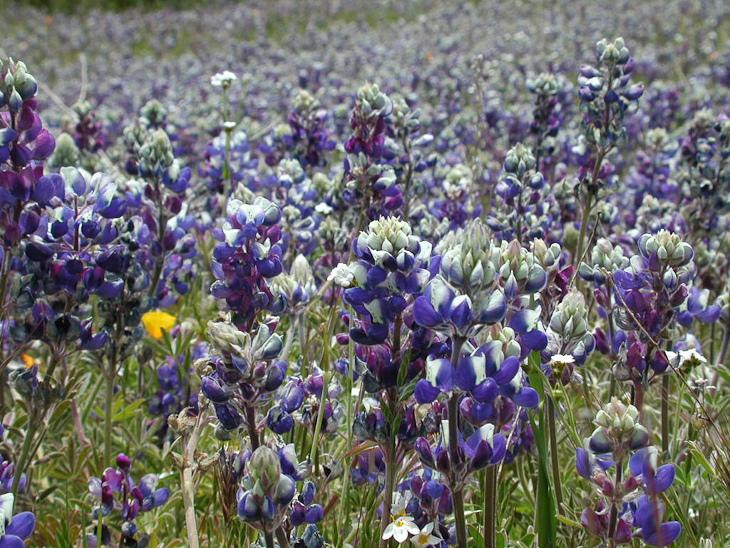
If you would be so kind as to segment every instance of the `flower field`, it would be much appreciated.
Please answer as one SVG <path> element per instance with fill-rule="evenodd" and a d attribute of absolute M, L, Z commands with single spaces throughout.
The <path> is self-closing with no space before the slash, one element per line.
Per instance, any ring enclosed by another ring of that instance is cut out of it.
<path fill-rule="evenodd" d="M 730 528 L 730 6 L 721 1 L 500 2 L 249 0 L 236 4 L 221 0 L 192 9 L 63 12 L 17 5 L 5 11 L 0 52 L 0 547 L 124 547 L 393 548 L 397 546 L 513 548 L 729 547 Z"/>

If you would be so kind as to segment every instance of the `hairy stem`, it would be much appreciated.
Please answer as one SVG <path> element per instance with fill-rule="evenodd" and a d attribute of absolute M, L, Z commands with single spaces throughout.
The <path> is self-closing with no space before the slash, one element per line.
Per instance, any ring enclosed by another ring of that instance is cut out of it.
<path fill-rule="evenodd" d="M 24 440 L 20 458 L 14 470 L 13 482 L 11 489 L 12 494 L 15 500 L 16 499 L 20 484 L 21 478 L 30 457 L 31 449 L 37 428 L 36 423 L 31 415 L 28 418 L 28 428 Z"/>
<path fill-rule="evenodd" d="M 611 548 L 615 548 L 616 544 L 614 537 L 617 529 L 618 505 L 614 500 L 611 507 L 609 519 L 608 532 L 609 545 Z M 623 461 L 616 462 L 616 474 L 615 483 L 614 483 L 617 492 L 622 481 L 623 469 Z"/>
<path fill-rule="evenodd" d="M 663 375 L 662 381 L 661 400 L 661 420 L 662 442 L 662 451 L 666 454 L 669 450 L 669 402 L 670 380 L 669 375 Z"/>
<path fill-rule="evenodd" d="M 245 408 L 247 426 L 250 439 L 251 447 L 252 451 L 256 450 L 260 444 L 259 437 L 256 424 L 256 411 L 254 406 L 248 405 Z"/>
<path fill-rule="evenodd" d="M 109 466 L 111 462 L 112 442 L 113 403 L 114 393 L 114 380 L 116 369 L 114 365 L 106 373 L 105 410 L 104 435 L 104 466 Z"/>
<path fill-rule="evenodd" d="M 204 429 L 206 423 L 203 409 L 197 416 L 196 422 L 189 439 L 185 440 L 186 442 L 183 447 L 182 490 L 186 525 L 186 530 L 189 548 L 199 548 L 199 540 L 194 501 L 195 493 L 195 486 L 194 475 L 197 465 L 195 458 L 195 453 Z"/>
<path fill-rule="evenodd" d="M 459 478 L 452 477 L 450 483 L 452 492 L 457 539 L 457 545 L 461 548 L 467 548 L 467 533 L 466 520 L 464 510 L 463 487 Z M 458 449 L 458 419 L 459 393 L 454 393 L 451 397 L 448 403 L 449 452 L 450 458 L 453 464 L 457 461 Z M 452 342 L 452 347 L 451 362 L 453 367 L 457 367 L 462 347 L 466 339 L 456 336 Z"/>
<path fill-rule="evenodd" d="M 547 423 L 550 443 L 551 465 L 556 497 L 557 509 L 558 514 L 562 514 L 562 484 L 560 474 L 558 448 L 555 419 L 556 408 L 552 397 L 548 395 L 546 399 L 547 408 L 546 413 Z"/>
<path fill-rule="evenodd" d="M 492 465 L 486 468 L 484 491 L 484 548 L 496 548 L 496 528 L 498 511 L 497 490 L 497 484 L 498 466 Z"/>

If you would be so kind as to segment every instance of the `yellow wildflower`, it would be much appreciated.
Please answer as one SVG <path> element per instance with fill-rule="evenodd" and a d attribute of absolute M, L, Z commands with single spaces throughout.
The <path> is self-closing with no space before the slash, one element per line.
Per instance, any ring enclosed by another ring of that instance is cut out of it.
<path fill-rule="evenodd" d="M 165 312 L 157 311 L 152 311 L 145 313 L 142 317 L 142 321 L 147 331 L 154 339 L 158 339 L 162 337 L 162 330 L 168 331 L 175 325 L 177 320 L 176 317 Z"/>

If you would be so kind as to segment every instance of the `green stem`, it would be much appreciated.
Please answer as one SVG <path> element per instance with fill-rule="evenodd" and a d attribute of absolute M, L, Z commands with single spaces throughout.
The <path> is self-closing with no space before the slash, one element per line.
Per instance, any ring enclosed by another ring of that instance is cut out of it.
<path fill-rule="evenodd" d="M 309 361 L 307 338 L 307 331 L 306 327 L 305 314 L 302 314 L 298 320 L 298 326 L 302 360 L 301 373 L 300 371 L 301 378 L 305 378 L 308 367 Z"/>
<path fill-rule="evenodd" d="M 381 519 L 380 538 L 380 548 L 385 548 L 389 544 L 387 540 L 383 539 L 383 535 L 391 519 L 393 490 L 395 482 L 395 460 L 394 450 L 395 446 L 394 439 L 394 435 L 391 435 L 388 449 L 385 455 L 386 473 L 386 483 L 383 495 L 384 499 L 383 510 Z"/>
<path fill-rule="evenodd" d="M 555 420 L 556 409 L 552 397 L 548 395 L 546 399 L 547 407 L 546 412 L 547 423 L 550 443 L 551 465 L 556 497 L 557 509 L 558 514 L 562 514 L 562 488 L 559 464 L 559 459 Z"/>
<path fill-rule="evenodd" d="M 259 436 L 257 431 L 256 422 L 256 408 L 248 404 L 245 408 L 247 426 L 250 439 L 251 446 L 251 450 L 254 451 L 259 447 L 260 443 Z"/>
<path fill-rule="evenodd" d="M 661 402 L 661 419 L 662 441 L 662 451 L 666 454 L 669 450 L 669 401 L 670 380 L 669 375 L 664 375 L 662 379 Z"/>
<path fill-rule="evenodd" d="M 576 254 L 573 263 L 576 274 L 578 272 L 584 249 L 584 242 L 587 231 L 587 227 L 589 223 L 591 210 L 592 210 L 591 195 L 586 198 L 586 201 L 581 222 L 581 226 L 576 250 Z"/>
<path fill-rule="evenodd" d="M 270 532 L 264 532 L 264 534 L 265 544 L 266 548 L 275 548 L 275 546 L 273 536 Z"/>
<path fill-rule="evenodd" d="M 498 510 L 497 489 L 497 482 L 498 468 L 495 464 L 486 468 L 484 491 L 484 548 L 496 548 L 496 527 Z"/>
<path fill-rule="evenodd" d="M 114 392 L 114 380 L 116 368 L 114 367 L 110 367 L 110 371 L 107 372 L 106 377 L 105 421 L 104 426 L 104 466 L 110 466 L 111 461 L 112 441 L 113 404 Z"/>
<path fill-rule="evenodd" d="M 20 459 L 15 467 L 13 481 L 11 491 L 14 499 L 17 499 L 17 494 L 19 489 L 21 478 L 30 456 L 33 438 L 34 438 L 37 428 L 35 422 L 30 415 L 28 418 L 28 428 L 24 440 Z"/>
<path fill-rule="evenodd" d="M 452 476 L 450 479 L 452 493 L 457 539 L 457 545 L 461 548 L 467 548 L 467 531 L 465 514 L 464 509 L 463 488 L 460 479 Z M 451 397 L 448 403 L 449 452 L 450 458 L 452 463 L 457 462 L 458 448 L 458 419 L 459 393 L 454 393 Z M 452 341 L 452 347 L 451 362 L 453 367 L 457 366 L 461 351 L 466 338 L 460 337 L 454 337 Z"/>
<path fill-rule="evenodd" d="M 609 547 L 615 548 L 616 544 L 614 537 L 617 529 L 618 505 L 615 501 L 612 504 L 610 512 L 608 531 Z M 622 482 L 623 468 L 623 461 L 616 462 L 616 476 L 614 485 L 618 492 L 619 487 Z"/>
<path fill-rule="evenodd" d="M 276 529 L 275 534 L 280 548 L 289 548 L 289 540 L 286 534 L 281 526 Z"/>
<path fill-rule="evenodd" d="M 352 399 L 354 360 L 354 341 L 349 337 L 348 346 L 348 366 L 346 411 L 347 423 L 347 443 L 345 449 L 353 447 L 352 438 L 352 422 L 353 418 Z M 344 516 L 349 513 L 349 486 L 350 460 L 346 454 L 344 457 L 343 493 L 340 504 L 337 523 L 341 526 L 344 522 Z M 341 546 L 344 537 L 339 534 L 344 531 L 338 531 L 338 546 Z M 348 311 L 351 317 L 355 314 L 351 306 L 348 306 Z"/>

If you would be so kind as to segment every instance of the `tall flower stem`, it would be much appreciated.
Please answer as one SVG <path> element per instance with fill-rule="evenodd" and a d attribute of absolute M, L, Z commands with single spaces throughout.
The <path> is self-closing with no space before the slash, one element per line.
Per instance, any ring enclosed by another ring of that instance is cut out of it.
<path fill-rule="evenodd" d="M 260 442 L 258 433 L 256 425 L 256 408 L 248 404 L 245 408 L 247 426 L 250 439 L 251 447 L 252 451 L 256 450 L 259 446 Z"/>
<path fill-rule="evenodd" d="M 105 410 L 104 435 L 104 466 L 111 464 L 112 440 L 113 407 L 114 389 L 114 380 L 116 369 L 115 362 L 112 358 L 109 369 L 106 373 Z"/>
<path fill-rule="evenodd" d="M 484 548 L 496 548 L 496 527 L 498 511 L 497 486 L 498 466 L 492 465 L 486 468 L 484 488 Z"/>
<path fill-rule="evenodd" d="M 662 379 L 661 402 L 661 419 L 662 441 L 662 451 L 666 454 L 669 450 L 669 404 L 670 380 L 669 375 L 664 375 Z"/>
<path fill-rule="evenodd" d="M 322 332 L 325 343 L 323 350 L 322 368 L 323 372 L 323 385 L 315 427 L 315 429 L 310 449 L 309 460 L 315 462 L 316 473 L 319 473 L 319 463 L 317 450 L 319 445 L 319 439 L 323 422 L 324 413 L 328 387 L 330 378 L 328 374 L 329 366 L 329 345 L 327 344 L 329 331 L 328 326 L 323 326 Z"/>
<path fill-rule="evenodd" d="M 562 513 L 561 504 L 562 506 L 562 487 L 559 464 L 559 460 L 557 439 L 555 419 L 556 412 L 556 408 L 552 398 L 549 394 L 546 398 L 546 415 L 548 431 L 550 443 L 551 465 L 556 497 L 557 509 L 558 514 Z"/>
<path fill-rule="evenodd" d="M 584 250 L 584 243 L 588 225 L 590 220 L 590 216 L 593 204 L 591 202 L 591 196 L 589 195 L 586 200 L 581 221 L 581 226 L 576 249 L 576 254 L 573 263 L 576 274 L 578 271 Z"/>
<path fill-rule="evenodd" d="M 354 341 L 349 337 L 348 344 L 348 362 L 346 411 L 347 423 L 347 439 L 346 450 L 354 445 L 352 442 L 353 412 L 353 400 L 352 393 L 353 387 L 354 357 Z M 350 459 L 347 452 L 344 457 L 343 493 L 340 502 L 337 524 L 341 527 L 344 522 L 344 515 L 349 512 L 349 489 Z M 348 305 L 348 312 L 351 318 L 355 314 L 351 305 Z M 337 546 L 341 546 L 343 536 L 341 536 Z M 341 529 L 339 533 L 345 533 Z"/>
<path fill-rule="evenodd" d="M 609 545 L 610 548 L 616 548 L 616 543 L 614 538 L 616 532 L 618 520 L 618 503 L 614 501 L 611 506 L 609 517 L 608 533 Z M 616 476 L 614 485 L 618 488 L 622 482 L 623 468 L 623 461 L 616 462 Z"/>
<path fill-rule="evenodd" d="M 728 353 L 728 349 L 730 348 L 730 325 L 724 325 L 723 336 L 720 350 L 715 362 L 716 364 L 711 384 L 713 386 L 717 386 L 721 367 L 725 365 L 724 363 Z"/>
<path fill-rule="evenodd" d="M 452 476 L 451 481 L 451 486 L 457 536 L 457 545 L 461 548 L 467 548 L 467 531 L 465 514 L 464 510 L 463 487 L 458 480 Z M 451 397 L 448 403 L 449 452 L 450 458 L 452 465 L 457 461 L 458 449 L 458 421 L 459 393 L 454 393 Z M 462 347 L 465 341 L 465 337 L 455 336 L 452 341 L 452 345 L 451 362 L 453 367 L 457 367 Z"/>
<path fill-rule="evenodd" d="M 300 374 L 301 378 L 305 378 L 309 363 L 309 359 L 307 335 L 307 327 L 304 313 L 298 319 L 298 327 L 302 360 L 301 372 Z"/>
<path fill-rule="evenodd" d="M 391 519 L 393 491 L 395 486 L 395 433 L 391 432 L 387 450 L 384 455 L 386 470 L 386 483 L 384 491 L 384 499 L 382 516 L 381 521 L 380 548 L 385 548 L 389 542 L 382 538 L 385 530 Z"/>
<path fill-rule="evenodd" d="M 201 408 L 189 438 L 184 437 L 182 471 L 181 469 L 182 481 L 182 491 L 186 525 L 186 530 L 189 548 L 199 548 L 199 541 L 194 501 L 195 491 L 194 473 L 197 466 L 195 458 L 195 453 L 206 423 L 205 413 Z"/>
<path fill-rule="evenodd" d="M 589 193 L 586 200 L 581 221 L 581 226 L 576 250 L 576 254 L 573 262 L 574 272 L 574 280 L 579 268 L 583 257 L 584 251 L 585 239 L 588 225 L 590 221 L 590 215 L 595 204 L 592 200 L 593 195 Z M 605 151 L 598 151 L 591 179 L 591 184 L 595 186 L 605 154 Z"/>
<path fill-rule="evenodd" d="M 33 441 L 37 429 L 36 422 L 29 414 L 28 421 L 28 428 L 24 440 L 20 458 L 15 468 L 11 491 L 14 499 L 17 499 L 17 494 L 19 489 L 21 478 L 30 457 L 31 448 L 33 445 Z"/>

